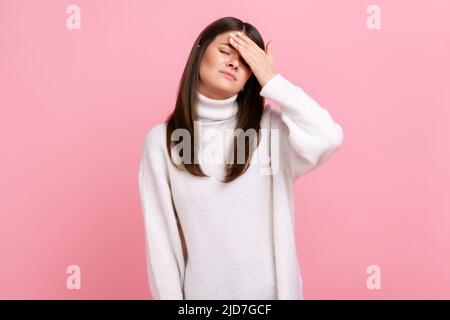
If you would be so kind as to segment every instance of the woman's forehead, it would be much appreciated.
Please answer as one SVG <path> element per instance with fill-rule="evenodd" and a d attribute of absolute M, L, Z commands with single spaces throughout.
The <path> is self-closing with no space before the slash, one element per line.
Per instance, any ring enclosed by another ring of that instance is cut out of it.
<path fill-rule="evenodd" d="M 230 32 L 226 32 L 221 34 L 216 37 L 216 41 L 222 42 L 224 41 L 228 41 L 229 37 L 230 39 L 231 34 L 236 32 L 238 31 L 228 31 Z"/>

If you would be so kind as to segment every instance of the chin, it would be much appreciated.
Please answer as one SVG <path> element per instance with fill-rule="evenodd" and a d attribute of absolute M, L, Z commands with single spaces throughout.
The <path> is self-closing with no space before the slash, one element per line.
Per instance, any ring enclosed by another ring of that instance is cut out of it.
<path fill-rule="evenodd" d="M 216 90 L 223 92 L 225 94 L 232 94 L 230 95 L 234 94 L 233 92 L 237 91 L 233 88 L 230 88 L 230 86 L 219 85 L 215 87 L 218 89 Z"/>

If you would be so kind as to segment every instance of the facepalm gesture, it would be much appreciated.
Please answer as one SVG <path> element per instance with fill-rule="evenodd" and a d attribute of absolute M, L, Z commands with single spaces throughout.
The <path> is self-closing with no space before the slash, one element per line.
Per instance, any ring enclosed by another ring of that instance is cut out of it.
<path fill-rule="evenodd" d="M 277 72 L 273 64 L 272 49 L 272 40 L 267 45 L 265 51 L 260 48 L 254 41 L 242 32 L 233 32 L 230 36 L 229 43 L 235 48 L 250 67 L 253 73 L 262 87 L 274 76 L 278 73 Z"/>

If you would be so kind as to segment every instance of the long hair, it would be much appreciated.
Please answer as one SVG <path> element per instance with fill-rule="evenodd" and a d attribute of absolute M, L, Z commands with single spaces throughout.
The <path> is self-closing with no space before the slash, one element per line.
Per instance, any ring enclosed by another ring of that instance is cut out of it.
<path fill-rule="evenodd" d="M 172 149 L 174 142 L 171 138 L 174 130 L 179 129 L 187 130 L 191 138 L 190 155 L 183 155 L 184 149 L 180 150 L 183 158 L 188 156 L 191 161 L 182 162 L 182 166 L 193 175 L 203 177 L 207 176 L 202 170 L 199 164 L 194 159 L 194 150 L 196 146 L 192 146 L 195 140 L 194 133 L 194 122 L 197 117 L 197 111 L 195 107 L 198 102 L 198 90 L 200 62 L 209 44 L 214 40 L 217 35 L 230 31 L 241 31 L 254 41 L 258 46 L 264 50 L 264 42 L 260 34 L 255 27 L 234 17 L 223 17 L 209 24 L 199 35 L 193 45 L 179 84 L 175 108 L 166 120 L 166 146 L 171 161 L 177 168 L 183 169 L 173 162 Z M 221 181 L 227 183 L 232 181 L 241 175 L 248 169 L 251 157 L 260 142 L 260 122 L 264 107 L 264 98 L 260 94 L 262 87 L 252 72 L 242 91 L 238 93 L 237 100 L 238 108 L 236 130 L 240 133 L 234 135 L 233 150 L 233 162 L 225 164 L 226 177 Z M 245 162 L 237 161 L 238 138 L 241 142 L 242 135 L 246 132 L 251 132 L 248 140 L 244 135 L 245 145 Z M 257 139 L 255 144 L 255 134 Z"/>

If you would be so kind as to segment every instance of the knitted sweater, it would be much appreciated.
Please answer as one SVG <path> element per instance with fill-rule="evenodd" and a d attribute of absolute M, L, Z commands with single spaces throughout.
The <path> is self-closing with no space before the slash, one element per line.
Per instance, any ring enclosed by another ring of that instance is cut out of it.
<path fill-rule="evenodd" d="M 166 124 L 162 123 L 151 128 L 146 135 L 142 151 L 139 172 L 139 189 L 145 227 L 148 283 L 154 299 L 303 299 L 303 281 L 298 260 L 295 242 L 295 211 L 293 199 L 293 185 L 296 179 L 326 162 L 343 143 L 343 131 L 340 125 L 333 120 L 330 114 L 300 88 L 278 73 L 265 84 L 259 94 L 280 105 L 280 111 L 265 103 L 261 124 L 262 131 L 266 130 L 254 155 L 259 160 L 253 161 L 245 173 L 230 183 L 224 183 L 219 180 L 225 175 L 224 162 L 214 163 L 213 158 L 223 160 L 233 142 L 224 132 L 234 128 L 237 122 L 237 94 L 225 100 L 212 99 L 198 93 L 198 119 L 195 130 L 199 127 L 201 168 L 209 177 L 197 177 L 178 169 L 171 163 L 165 146 Z M 272 161 L 263 161 L 264 155 Z"/>

